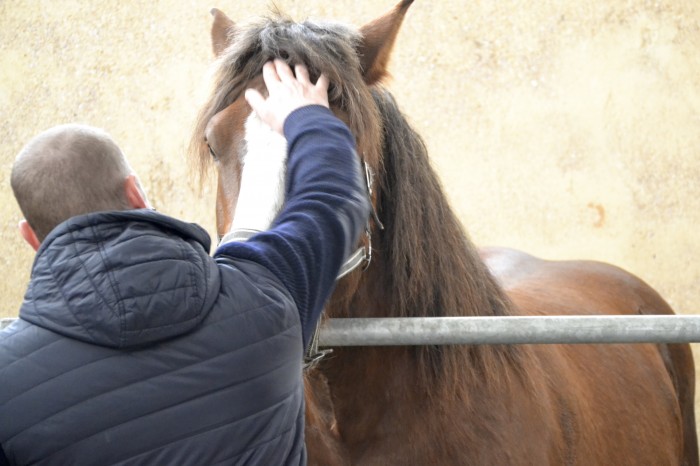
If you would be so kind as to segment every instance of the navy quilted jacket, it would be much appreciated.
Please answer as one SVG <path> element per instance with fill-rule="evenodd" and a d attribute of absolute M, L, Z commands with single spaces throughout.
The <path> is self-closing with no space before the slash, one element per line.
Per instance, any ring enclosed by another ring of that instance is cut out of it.
<path fill-rule="evenodd" d="M 346 127 L 321 107 L 307 107 L 290 115 L 284 128 L 289 144 L 287 202 L 271 230 L 242 243 L 229 243 L 210 257 L 208 234 L 199 227 L 147 210 L 96 213 L 70 219 L 51 232 L 38 251 L 19 319 L 0 335 L 0 446 L 0 463 L 27 465 L 109 465 L 113 464 L 182 465 L 247 464 L 253 465 L 304 464 L 302 359 L 304 346 L 331 290 L 338 270 L 359 236 L 369 211 L 352 138 Z"/>

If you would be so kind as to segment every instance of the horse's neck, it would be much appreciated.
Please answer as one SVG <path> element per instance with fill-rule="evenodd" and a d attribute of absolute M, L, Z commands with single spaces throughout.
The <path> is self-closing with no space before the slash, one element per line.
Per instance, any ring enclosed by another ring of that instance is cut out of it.
<path fill-rule="evenodd" d="M 373 243 L 375 247 L 373 262 L 361 276 L 359 286 L 348 294 L 340 282 L 328 309 L 332 317 L 396 317 L 485 316 L 508 315 L 513 311 L 511 303 L 479 257 L 449 205 L 436 175 L 430 166 L 422 142 L 396 110 L 387 107 L 386 132 L 384 165 L 379 208 L 386 230 L 374 234 Z M 523 358 L 519 348 L 511 346 L 475 346 L 454 345 L 443 346 L 339 348 L 321 367 L 328 379 L 341 436 L 358 442 L 399 432 L 410 436 L 414 423 L 402 422 L 408 411 L 425 408 L 427 422 L 459 405 L 462 413 L 465 405 L 477 403 L 481 392 L 509 387 L 521 372 Z"/>
<path fill-rule="evenodd" d="M 333 405 L 334 427 L 348 452 L 355 454 L 362 452 L 370 458 L 379 453 L 371 453 L 373 449 L 387 450 L 406 447 L 400 442 L 424 440 L 428 431 L 444 437 L 440 440 L 449 444 L 466 439 L 461 431 L 469 429 L 471 415 L 489 415 L 482 403 L 497 393 L 526 392 L 518 382 L 524 380 L 516 365 L 506 364 L 484 370 L 484 361 L 497 360 L 492 353 L 487 359 L 475 354 L 483 362 L 478 365 L 465 356 L 461 374 L 449 384 L 443 383 L 432 386 L 424 375 L 425 367 L 419 368 L 417 353 L 410 347 L 338 348 L 321 367 L 328 379 Z M 422 454 L 432 451 L 433 446 L 421 444 L 410 446 Z M 446 416 L 459 427 L 461 433 L 455 433 L 446 423 Z M 353 457 L 353 464 L 361 464 L 362 458 Z M 415 456 L 417 462 L 426 458 Z M 491 347 L 488 351 L 498 351 Z M 333 366 L 330 371 L 325 366 Z M 473 438 L 479 437 L 472 433 Z"/>
<path fill-rule="evenodd" d="M 358 439 L 373 435 L 372 429 L 383 429 L 391 423 L 395 432 L 412 426 L 401 426 L 401 420 L 407 411 L 424 407 L 428 410 L 449 410 L 452 403 L 459 404 L 460 410 L 470 403 L 478 403 L 480 390 L 506 385 L 516 379 L 514 375 L 520 372 L 520 350 L 512 346 L 456 346 L 374 347 L 336 348 L 329 358 L 321 367 L 328 380 L 338 424 L 343 437 Z M 332 315 L 355 316 L 364 311 L 361 317 L 370 316 L 426 315 L 425 309 L 397 309 L 397 304 L 387 297 L 384 280 L 379 275 L 389 274 L 379 253 L 372 265 L 375 269 L 366 271 L 352 299 L 332 299 L 329 310 Z M 463 315 L 486 309 L 464 306 L 461 310 Z M 457 309 L 449 309 L 450 315 L 458 315 Z M 437 282 L 431 282 L 431 286 L 437 286 Z M 478 286 L 475 282 L 469 286 Z"/>

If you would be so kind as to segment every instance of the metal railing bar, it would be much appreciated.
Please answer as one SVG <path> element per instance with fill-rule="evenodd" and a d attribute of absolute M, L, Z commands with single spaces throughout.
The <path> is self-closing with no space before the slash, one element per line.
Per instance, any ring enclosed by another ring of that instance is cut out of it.
<path fill-rule="evenodd" d="M 650 343 L 691 343 L 700 342 L 700 315 L 593 315 L 582 316 L 529 316 L 507 317 L 435 317 L 413 318 L 361 318 L 329 319 L 322 324 L 318 346 L 328 347 L 359 346 L 451 345 L 456 344 L 583 344 Z M 0 319 L 0 329 L 10 325 L 15 319 Z"/>

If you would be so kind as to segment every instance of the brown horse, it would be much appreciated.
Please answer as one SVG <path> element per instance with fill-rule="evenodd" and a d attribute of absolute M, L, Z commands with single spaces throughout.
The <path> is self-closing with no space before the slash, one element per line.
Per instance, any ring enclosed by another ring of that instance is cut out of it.
<path fill-rule="evenodd" d="M 338 348 L 310 372 L 307 387 L 307 443 L 310 464 L 411 465 L 698 465 L 694 412 L 694 367 L 689 345 L 627 345 L 486 345 Z M 358 30 L 330 22 L 294 22 L 280 14 L 245 25 L 237 25 L 216 9 L 212 32 L 213 50 L 220 60 L 212 94 L 200 114 L 191 146 L 204 168 L 214 153 L 218 172 L 217 225 L 219 235 L 229 231 L 241 180 L 241 161 L 247 148 L 246 121 L 251 112 L 242 95 L 246 87 L 264 88 L 260 75 L 263 64 L 274 57 L 307 65 L 314 79 L 322 72 L 331 79 L 330 100 L 334 112 L 346 122 L 357 138 L 358 152 L 374 173 L 372 201 L 385 228 L 373 221 L 364 245 L 373 245 L 374 255 L 366 270 L 356 270 L 340 280 L 325 313 L 332 317 L 496 316 L 550 314 L 673 314 L 671 308 L 656 292 L 638 278 L 614 266 L 587 261 L 549 262 L 510 249 L 477 250 L 470 242 L 448 204 L 437 177 L 430 166 L 423 141 L 409 125 L 389 92 L 381 86 L 390 53 L 411 0 L 403 0 L 391 11 Z"/>

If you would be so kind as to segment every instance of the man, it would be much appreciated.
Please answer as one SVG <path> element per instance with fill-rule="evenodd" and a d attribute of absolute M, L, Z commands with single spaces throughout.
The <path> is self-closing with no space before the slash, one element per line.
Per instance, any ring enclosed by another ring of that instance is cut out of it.
<path fill-rule="evenodd" d="M 0 464 L 74 465 L 142 464 L 173 465 L 250 464 L 304 464 L 302 354 L 343 261 L 355 245 L 370 212 L 351 133 L 328 109 L 326 77 L 313 84 L 302 66 L 295 74 L 283 62 L 267 63 L 264 74 L 269 98 L 251 90 L 245 95 L 261 119 L 288 138 L 289 189 L 285 204 L 270 229 L 244 242 L 223 244 L 213 258 L 208 255 L 209 237 L 201 228 L 151 211 L 146 197 L 116 144 L 104 133 L 91 127 L 61 126 L 40 134 L 20 152 L 13 167 L 11 183 L 25 219 L 19 231 L 37 253 L 19 319 L 0 335 Z"/>

